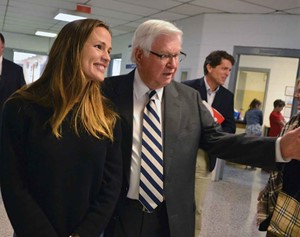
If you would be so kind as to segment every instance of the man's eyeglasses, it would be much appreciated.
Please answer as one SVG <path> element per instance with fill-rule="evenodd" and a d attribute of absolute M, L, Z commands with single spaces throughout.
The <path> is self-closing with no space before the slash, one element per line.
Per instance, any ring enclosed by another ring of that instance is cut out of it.
<path fill-rule="evenodd" d="M 187 54 L 181 51 L 180 52 L 179 54 L 162 54 L 149 50 L 147 51 L 154 55 L 158 57 L 163 61 L 169 61 L 169 60 L 174 58 L 180 62 L 184 60 L 186 58 Z"/>

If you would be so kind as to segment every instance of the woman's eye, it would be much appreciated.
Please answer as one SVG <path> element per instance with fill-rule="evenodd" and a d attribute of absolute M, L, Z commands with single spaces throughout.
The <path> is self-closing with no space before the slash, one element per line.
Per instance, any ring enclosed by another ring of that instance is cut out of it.
<path fill-rule="evenodd" d="M 102 45 L 95 45 L 96 48 L 100 50 L 104 49 L 103 48 Z"/>

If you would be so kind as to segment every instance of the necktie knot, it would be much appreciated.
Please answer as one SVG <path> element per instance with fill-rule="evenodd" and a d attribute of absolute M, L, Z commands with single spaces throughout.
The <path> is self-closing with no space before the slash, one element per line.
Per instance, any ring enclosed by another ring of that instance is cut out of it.
<path fill-rule="evenodd" d="M 149 94 L 149 99 L 150 101 L 153 97 L 154 95 L 155 97 L 156 91 L 157 90 L 152 90 Z"/>

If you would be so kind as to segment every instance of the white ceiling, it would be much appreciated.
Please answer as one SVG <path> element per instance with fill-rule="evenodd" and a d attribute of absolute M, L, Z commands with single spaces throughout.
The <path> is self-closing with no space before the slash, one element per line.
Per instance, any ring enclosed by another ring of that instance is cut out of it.
<path fill-rule="evenodd" d="M 34 35 L 36 30 L 45 30 L 57 33 L 67 23 L 52 19 L 59 9 L 66 10 L 75 10 L 77 4 L 86 5 L 91 7 L 91 11 L 90 18 L 97 18 L 106 22 L 110 25 L 112 31 L 114 36 L 133 32 L 140 23 L 148 19 L 152 18 L 174 21 L 205 13 L 250 14 L 277 14 L 300 15 L 300 0 L 0 0 L 0 32 L 7 32 Z"/>

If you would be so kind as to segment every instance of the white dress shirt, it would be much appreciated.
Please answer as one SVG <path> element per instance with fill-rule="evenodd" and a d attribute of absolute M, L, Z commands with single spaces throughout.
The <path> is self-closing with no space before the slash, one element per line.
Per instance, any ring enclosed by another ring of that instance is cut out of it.
<path fill-rule="evenodd" d="M 207 103 L 211 106 L 214 100 L 216 94 L 219 89 L 219 85 L 216 90 L 212 91 L 212 90 L 208 84 L 207 81 L 206 77 L 204 77 L 204 81 L 207 93 Z"/>
<path fill-rule="evenodd" d="M 141 163 L 142 135 L 142 128 L 143 114 L 144 108 L 149 99 L 148 100 L 148 95 L 150 90 L 144 83 L 141 79 L 138 73 L 138 70 L 135 70 L 135 74 L 133 86 L 133 133 L 132 154 L 131 159 L 130 180 L 129 189 L 127 197 L 133 199 L 138 199 L 139 195 L 140 170 Z M 156 90 L 157 94 L 156 94 L 154 99 L 157 107 L 157 113 L 160 114 L 161 121 L 163 121 L 162 115 L 161 110 L 162 112 L 162 104 L 163 88 Z"/>

